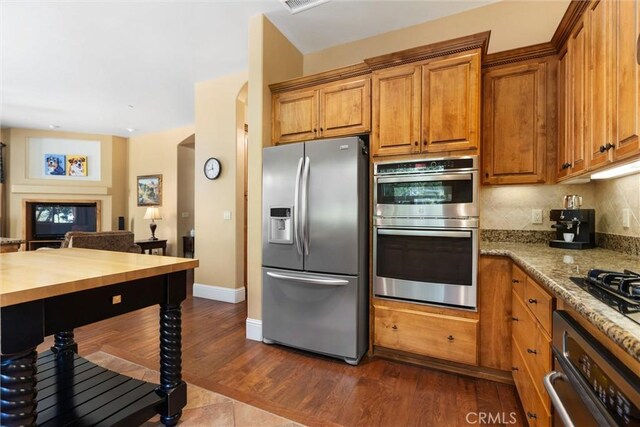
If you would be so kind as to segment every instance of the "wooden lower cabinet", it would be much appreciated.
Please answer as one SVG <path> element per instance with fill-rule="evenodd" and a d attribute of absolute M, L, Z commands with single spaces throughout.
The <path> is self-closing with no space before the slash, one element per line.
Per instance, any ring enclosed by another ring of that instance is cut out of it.
<path fill-rule="evenodd" d="M 477 345 L 479 320 L 474 319 L 435 314 L 405 309 L 398 309 L 381 306 L 374 306 L 375 313 L 374 328 L 374 345 L 391 349 L 433 357 L 445 360 L 473 365 L 478 365 Z"/>
<path fill-rule="evenodd" d="M 531 278 L 514 265 L 513 271 L 518 271 L 518 280 L 512 285 L 512 371 L 514 380 L 530 426 L 550 426 L 551 403 L 543 384 L 543 377 L 552 370 L 551 314 L 555 306 L 555 299 Z"/>
<path fill-rule="evenodd" d="M 515 338 L 512 340 L 512 358 L 513 364 L 512 369 L 514 381 L 528 422 L 530 427 L 539 426 L 551 426 L 551 417 L 550 412 L 544 403 L 536 388 L 521 348 Z"/>

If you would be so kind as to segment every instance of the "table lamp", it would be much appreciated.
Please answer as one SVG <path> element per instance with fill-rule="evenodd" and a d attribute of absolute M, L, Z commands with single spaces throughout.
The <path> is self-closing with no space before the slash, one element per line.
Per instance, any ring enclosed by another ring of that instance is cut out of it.
<path fill-rule="evenodd" d="M 145 213 L 144 218 L 145 219 L 150 219 L 151 221 L 150 227 L 152 236 L 151 236 L 150 240 L 159 240 L 157 239 L 159 238 L 155 237 L 155 232 L 157 225 L 155 222 L 156 218 L 158 220 L 162 219 L 159 209 L 160 208 L 154 207 L 148 207 Z"/>

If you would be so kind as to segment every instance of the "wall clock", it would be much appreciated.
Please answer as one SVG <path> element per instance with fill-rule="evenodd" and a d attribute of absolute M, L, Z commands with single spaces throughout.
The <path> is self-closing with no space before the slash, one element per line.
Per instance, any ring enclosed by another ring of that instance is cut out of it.
<path fill-rule="evenodd" d="M 204 165 L 204 173 L 205 177 L 211 180 L 217 179 L 221 172 L 221 165 L 218 159 L 212 157 L 207 159 Z"/>

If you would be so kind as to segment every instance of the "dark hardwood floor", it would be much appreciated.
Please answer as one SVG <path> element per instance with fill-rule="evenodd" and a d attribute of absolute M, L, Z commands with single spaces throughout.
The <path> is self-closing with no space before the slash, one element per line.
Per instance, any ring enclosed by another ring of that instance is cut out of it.
<path fill-rule="evenodd" d="M 440 372 L 425 368 L 376 358 L 365 358 L 356 368 L 341 361 L 283 347 L 247 340 L 245 336 L 246 304 L 231 304 L 190 297 L 183 303 L 183 377 L 191 383 L 304 424 L 315 426 L 457 426 L 473 424 L 482 425 L 527 425 L 513 386 Z M 155 370 L 159 367 L 158 308 L 152 307 L 80 328 L 75 331 L 80 353 L 84 355 L 100 350 Z M 478 423 L 478 413 L 492 414 L 493 419 L 500 416 L 498 423 Z M 51 336 L 38 350 L 48 348 L 52 343 Z M 512 422 L 511 413 L 515 413 L 516 423 Z"/>

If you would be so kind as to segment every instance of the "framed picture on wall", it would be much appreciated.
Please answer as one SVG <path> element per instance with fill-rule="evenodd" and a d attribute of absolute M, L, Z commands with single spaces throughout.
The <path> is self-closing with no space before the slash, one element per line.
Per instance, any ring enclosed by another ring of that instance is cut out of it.
<path fill-rule="evenodd" d="M 137 176 L 137 206 L 158 206 L 162 205 L 162 175 L 146 175 L 146 176 Z"/>
<path fill-rule="evenodd" d="M 45 154 L 44 159 L 44 172 L 45 176 L 64 176 L 66 173 L 66 156 L 61 154 Z"/>

